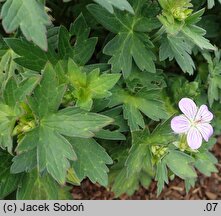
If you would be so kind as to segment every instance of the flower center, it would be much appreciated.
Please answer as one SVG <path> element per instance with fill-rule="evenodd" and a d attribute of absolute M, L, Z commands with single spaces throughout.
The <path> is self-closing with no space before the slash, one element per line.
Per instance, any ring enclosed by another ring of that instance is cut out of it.
<path fill-rule="evenodd" d="M 202 122 L 202 119 L 198 119 L 200 120 L 192 120 L 191 122 L 191 126 L 195 127 L 196 126 Z"/>

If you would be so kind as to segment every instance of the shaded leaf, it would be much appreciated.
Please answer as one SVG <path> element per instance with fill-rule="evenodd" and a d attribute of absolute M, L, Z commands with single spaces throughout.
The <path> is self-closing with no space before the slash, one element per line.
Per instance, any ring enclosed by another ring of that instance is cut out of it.
<path fill-rule="evenodd" d="M 108 154 L 106 153 L 105 149 L 100 146 L 94 139 L 88 139 L 72 138 L 70 139 L 69 139 L 77 155 L 77 161 L 73 162 L 72 165 L 79 179 L 82 180 L 86 177 L 87 177 L 94 183 L 98 182 L 100 184 L 104 186 L 107 186 L 108 182 L 108 178 L 107 173 L 109 169 L 107 167 L 108 164 L 112 164 L 112 160 Z"/>

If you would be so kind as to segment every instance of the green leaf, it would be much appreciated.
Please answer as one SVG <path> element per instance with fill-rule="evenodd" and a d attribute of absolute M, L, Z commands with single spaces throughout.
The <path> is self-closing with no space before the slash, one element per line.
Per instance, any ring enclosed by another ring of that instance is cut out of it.
<path fill-rule="evenodd" d="M 20 181 L 20 175 L 15 175 L 10 173 L 10 168 L 11 164 L 12 156 L 6 153 L 0 152 L 0 199 L 3 199 L 11 193 L 17 189 L 19 181 Z"/>
<path fill-rule="evenodd" d="M 75 138 L 71 138 L 69 139 L 77 155 L 77 161 L 73 162 L 72 165 L 79 179 L 82 180 L 86 177 L 87 177 L 94 183 L 98 182 L 100 184 L 104 186 L 107 186 L 108 182 L 108 178 L 107 174 L 108 170 L 106 164 L 112 164 L 112 160 L 106 152 L 104 148 L 99 145 L 94 139 L 85 139 Z"/>
<path fill-rule="evenodd" d="M 22 81 L 23 82 L 17 83 L 17 82 L 14 77 L 11 77 L 6 84 L 3 95 L 4 100 L 7 105 L 13 108 L 15 108 L 16 105 L 19 105 L 20 102 L 24 101 L 24 100 L 26 96 L 31 94 L 34 89 L 39 82 L 40 81 L 40 77 L 38 76 L 35 76 L 31 77 Z"/>
<path fill-rule="evenodd" d="M 194 178 L 192 179 L 185 179 L 185 183 L 186 193 L 190 193 L 189 192 L 192 186 L 193 187 L 194 187 L 196 182 L 196 179 Z"/>
<path fill-rule="evenodd" d="M 18 164 L 23 156 L 22 153 L 35 149 L 37 158 L 37 163 L 38 169 L 42 172 L 46 170 L 51 174 L 53 178 L 61 184 L 65 184 L 66 174 L 67 170 L 70 166 L 69 160 L 75 160 L 76 156 L 74 151 L 72 147 L 68 141 L 56 131 L 54 131 L 54 128 L 50 128 L 43 125 L 27 133 L 25 137 L 21 141 L 16 151 L 20 154 L 14 161 L 15 164 L 14 167 L 19 167 L 19 170 L 13 170 L 17 173 L 18 172 L 24 171 L 28 168 L 23 166 L 23 170 L 21 168 L 21 164 Z M 30 158 L 31 162 L 35 159 Z"/>
<path fill-rule="evenodd" d="M 208 95 L 209 102 L 210 106 L 212 106 L 214 102 L 214 101 L 218 101 L 219 100 L 221 96 L 220 97 L 221 93 L 221 74 L 218 74 L 214 76 L 210 76 L 208 82 L 209 82 Z"/>
<path fill-rule="evenodd" d="M 210 9 L 214 7 L 215 5 L 215 0 L 207 0 L 208 5 L 208 9 Z M 218 1 L 221 5 L 221 0 L 219 0 Z"/>
<path fill-rule="evenodd" d="M 73 197 L 71 191 L 72 191 L 72 187 L 70 186 L 62 186 L 64 187 L 60 187 L 58 191 L 58 200 L 73 200 Z"/>
<path fill-rule="evenodd" d="M 37 152 L 35 148 L 30 150 L 28 149 L 26 149 L 26 152 L 19 154 L 12 159 L 13 163 L 10 170 L 12 174 L 13 173 L 19 173 L 24 172 L 22 171 L 28 172 L 32 171 L 37 165 Z M 34 140 L 30 140 L 30 144 L 32 142 L 34 142 Z"/>
<path fill-rule="evenodd" d="M 16 198 L 19 200 L 57 200 L 58 198 L 58 193 L 59 187 L 57 183 L 47 174 L 41 176 L 37 171 L 36 169 L 31 172 L 26 174 L 25 174 L 18 188 Z"/>
<path fill-rule="evenodd" d="M 145 88 L 141 90 L 137 93 L 133 94 L 125 90 L 118 87 L 115 87 L 113 91 L 111 92 L 113 93 L 109 107 L 113 107 L 118 105 L 123 104 L 124 116 L 125 119 L 128 119 L 128 123 L 132 132 L 139 129 L 140 127 L 143 128 L 145 127 L 144 121 L 142 116 L 140 112 L 144 113 L 146 116 L 156 121 L 159 121 L 159 119 L 166 119 L 167 115 L 165 110 L 163 106 L 163 102 L 161 98 L 161 94 L 160 89 L 145 89 Z"/>
<path fill-rule="evenodd" d="M 99 99 L 106 98 L 110 96 L 111 96 L 111 92 L 109 90 L 113 88 L 120 78 L 120 74 L 109 74 L 105 73 L 101 74 L 99 69 L 95 69 L 89 73 L 86 73 L 80 68 L 71 60 L 69 60 L 68 65 L 68 79 L 71 85 L 74 89 L 72 93 L 77 100 L 77 106 L 86 110 L 90 110 L 92 108 L 93 100 L 94 99 Z"/>
<path fill-rule="evenodd" d="M 176 175 L 183 179 L 194 178 L 198 177 L 197 176 L 194 168 L 190 165 L 194 163 L 194 159 L 190 156 L 184 153 L 175 150 L 171 150 L 168 155 L 166 155 L 164 159 L 163 159 L 172 172 Z"/>
<path fill-rule="evenodd" d="M 195 65 L 190 55 L 191 55 L 192 51 L 192 47 L 185 39 L 185 38 L 174 36 L 169 36 L 169 35 L 163 39 L 161 44 L 159 56 L 160 56 L 160 61 L 165 61 L 168 57 L 170 61 L 174 59 L 175 58 L 177 62 L 183 71 L 188 73 L 193 76 L 193 72 L 195 68 Z"/>
<path fill-rule="evenodd" d="M 182 29 L 183 34 L 190 40 L 200 48 L 202 49 L 215 50 L 215 48 L 209 41 L 209 40 L 203 37 L 206 33 L 207 32 L 203 29 L 195 25 L 187 25 L 189 26 L 184 26 Z"/>
<path fill-rule="evenodd" d="M 65 108 L 67 109 L 60 110 L 58 113 L 50 115 L 42 120 L 42 124 L 46 126 L 47 127 L 53 128 L 57 131 L 63 135 L 73 137 L 89 138 L 95 135 L 93 132 L 97 132 L 98 131 L 103 127 L 107 126 L 108 125 L 113 121 L 111 118 L 101 115 L 93 113 L 89 113 L 79 109 L 80 108 Z"/>
<path fill-rule="evenodd" d="M 89 38 L 90 30 L 82 14 L 81 13 L 72 25 L 71 24 L 70 32 L 63 26 L 61 26 L 59 31 L 58 50 L 60 58 L 61 59 L 65 59 L 72 58 L 77 64 L 81 65 L 85 65 L 90 59 L 94 52 L 96 44 L 97 44 L 97 38 L 95 37 Z M 70 40 L 71 42 L 71 37 L 74 37 L 75 35 L 76 39 L 74 46 L 71 45 Z"/>
<path fill-rule="evenodd" d="M 74 169 L 72 168 L 71 167 L 68 171 L 67 178 L 67 182 L 73 185 L 77 185 L 80 186 L 81 181 L 78 177 Z"/>
<path fill-rule="evenodd" d="M 19 57 L 14 59 L 15 62 L 20 65 L 26 68 L 40 72 L 45 66 L 47 62 L 49 60 L 52 64 L 56 64 L 57 60 L 55 59 L 57 58 L 53 52 L 49 48 L 48 52 L 45 52 L 38 47 L 27 41 L 23 39 L 11 38 L 4 38 L 4 40 L 9 47 L 18 55 L 21 57 Z"/>
<path fill-rule="evenodd" d="M 132 176 L 134 177 L 127 178 L 127 171 L 126 166 L 124 169 L 120 169 L 114 172 L 117 172 L 112 174 L 114 179 L 114 184 L 113 184 L 111 189 L 114 193 L 115 197 L 119 197 L 121 195 L 125 193 L 130 196 L 132 196 L 134 193 L 139 187 L 139 178 L 136 176 Z"/>
<path fill-rule="evenodd" d="M 28 97 L 28 102 L 34 114 L 41 118 L 48 115 L 48 114 L 53 113 L 57 111 L 61 103 L 63 95 L 65 90 L 65 86 L 63 85 L 59 85 L 56 75 L 56 73 L 53 68 L 51 64 L 48 63 L 45 68 L 43 73 L 43 77 L 40 83 L 35 89 L 34 93 L 32 96 Z"/>
<path fill-rule="evenodd" d="M 118 12 L 111 14 L 106 10 L 98 5 L 92 4 L 88 6 L 88 9 L 96 19 L 100 23 L 106 28 L 110 31 L 117 34 L 104 48 L 103 52 L 107 55 L 112 56 L 109 62 L 112 66 L 112 72 L 120 72 L 122 71 L 125 78 L 128 77 L 132 70 L 132 61 L 134 60 L 136 64 L 142 71 L 147 70 L 148 72 L 155 73 L 156 71 L 154 61 L 155 57 L 152 51 L 153 45 L 148 36 L 142 31 L 134 30 L 134 25 L 139 19 L 139 15 L 135 16 L 128 15 Z"/>
<path fill-rule="evenodd" d="M 126 137 L 121 133 L 117 131 L 101 130 L 95 133 L 95 135 L 96 139 L 97 138 L 109 140 L 126 140 Z"/>
<path fill-rule="evenodd" d="M 22 113 L 22 112 L 19 106 L 23 102 L 27 95 L 31 93 L 35 87 L 39 80 L 39 76 L 37 76 L 26 79 L 19 83 L 17 83 L 14 77 L 9 78 L 4 89 L 3 96 L 3 100 L 0 104 L 0 145 L 3 149 L 7 148 L 10 153 L 12 150 L 12 132 L 17 119 L 19 118 Z"/>
<path fill-rule="evenodd" d="M 162 191 L 164 187 L 165 182 L 166 183 L 168 184 L 168 173 L 166 165 L 164 161 L 162 161 L 158 163 L 157 166 L 155 179 L 157 182 L 157 193 L 158 197 L 159 195 Z"/>
<path fill-rule="evenodd" d="M 217 50 L 215 53 L 215 57 L 213 59 L 210 53 L 204 53 L 204 58 L 207 60 L 208 64 L 209 73 L 208 80 L 209 87 L 208 88 L 208 98 L 211 108 L 214 102 L 215 101 L 219 101 L 221 97 L 221 73 L 220 69 L 221 63 L 221 52 Z"/>
<path fill-rule="evenodd" d="M 210 152 L 206 151 L 202 152 L 200 152 L 196 154 L 196 159 L 195 164 L 194 164 L 197 169 L 202 173 L 207 176 L 211 176 L 211 173 L 215 172 L 219 172 L 218 171 L 215 165 L 218 161 L 217 160 Z"/>
<path fill-rule="evenodd" d="M 149 149 L 150 145 L 149 140 L 150 134 L 148 130 L 138 131 L 132 133 L 132 145 L 130 149 L 125 145 L 119 145 L 119 144 L 111 150 L 109 150 L 111 156 L 116 163 L 111 167 L 110 178 L 110 182 L 112 191 L 114 192 L 116 197 L 117 197 L 125 193 L 131 196 L 140 186 L 140 184 L 146 188 L 149 184 L 153 176 L 153 171 L 152 167 L 150 150 Z"/>
<path fill-rule="evenodd" d="M 12 150 L 12 139 L 11 135 L 17 118 L 17 115 L 12 108 L 5 104 L 0 103 L 0 147 L 4 149 L 7 148 L 10 153 Z"/>
<path fill-rule="evenodd" d="M 64 86 L 59 84 L 56 74 L 53 68 L 50 64 L 47 64 L 43 72 L 43 76 L 41 81 L 34 91 L 32 96 L 28 96 L 28 102 L 35 116 L 37 122 L 36 123 L 37 127 L 26 133 L 20 141 L 16 150 L 18 154 L 13 161 L 12 171 L 16 173 L 24 171 L 30 171 L 33 167 L 37 166 L 38 170 L 42 173 L 46 170 L 50 173 L 55 180 L 61 184 L 65 183 L 67 171 L 70 167 L 69 160 L 75 160 L 76 156 L 72 147 L 68 140 L 61 135 L 79 137 L 89 137 L 93 136 L 93 132 L 97 131 L 113 121 L 108 117 L 97 114 L 87 113 L 76 108 L 68 108 L 58 111 L 64 92 Z"/>
<path fill-rule="evenodd" d="M 154 145 L 167 145 L 175 141 L 176 141 L 177 138 L 173 132 L 172 133 L 170 122 L 171 124 L 171 117 L 160 124 L 158 124 L 156 128 L 155 128 L 151 134 L 150 139 L 149 137 L 149 142 Z"/>
<path fill-rule="evenodd" d="M 129 4 L 127 0 L 117 0 L 119 1 L 111 0 L 94 0 L 95 2 L 99 4 L 105 8 L 111 13 L 115 12 L 114 11 L 113 7 L 115 7 L 121 10 L 127 10 L 129 12 L 133 14 L 134 12 L 134 11 L 130 4 Z"/>
<path fill-rule="evenodd" d="M 10 33 L 15 31 L 19 26 L 27 39 L 27 40 L 31 40 L 36 44 L 43 50 L 47 50 L 47 46 L 46 27 L 48 24 L 49 26 L 51 22 L 45 10 L 44 5 L 39 2 L 40 1 L 32 0 L 18 0 L 20 1 L 7 0 L 4 4 L 1 10 L 2 23 L 4 28 L 6 32 Z"/>
<path fill-rule="evenodd" d="M 213 8 L 215 5 L 215 0 L 207 0 L 208 6 L 209 9 Z"/>
<path fill-rule="evenodd" d="M 89 61 L 93 54 L 95 50 L 96 45 L 98 40 L 96 37 L 93 37 L 89 38 L 90 34 L 90 28 L 89 28 L 83 15 L 81 13 L 71 26 L 70 30 L 71 36 L 75 36 L 76 38 L 76 40 L 75 44 L 73 48 L 73 60 L 80 65 L 84 65 Z"/>
<path fill-rule="evenodd" d="M 0 85 L 3 87 L 5 85 L 5 81 L 9 79 L 10 77 L 14 75 L 16 71 L 23 72 L 23 68 L 14 61 L 18 56 L 18 55 L 14 53 L 11 49 L 6 49 L 8 50 L 3 51 L 3 55 L 1 55 L 0 66 Z M 0 92 L 2 90 L 1 88 Z"/>
<path fill-rule="evenodd" d="M 150 159 L 149 144 L 147 140 L 148 140 L 149 133 L 148 130 L 143 130 L 145 131 L 141 131 L 132 133 L 132 146 L 129 152 L 129 155 L 125 163 L 125 165 L 127 168 L 127 174 L 129 179 L 131 176 L 139 174 L 143 167 L 143 163 L 144 165 L 145 161 L 149 161 L 151 164 Z"/>

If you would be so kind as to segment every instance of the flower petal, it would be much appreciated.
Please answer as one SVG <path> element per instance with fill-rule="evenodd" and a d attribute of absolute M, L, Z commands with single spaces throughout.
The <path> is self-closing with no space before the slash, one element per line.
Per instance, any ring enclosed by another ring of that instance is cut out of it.
<path fill-rule="evenodd" d="M 194 101 L 188 98 L 184 98 L 180 100 L 179 105 L 180 110 L 191 120 L 195 120 L 194 119 L 197 113 L 197 107 Z"/>
<path fill-rule="evenodd" d="M 203 122 L 210 122 L 213 118 L 213 114 L 209 111 L 207 106 L 206 105 L 202 105 L 202 107 L 201 105 L 197 113 L 195 120 L 197 121 L 201 120 Z"/>
<path fill-rule="evenodd" d="M 193 149 L 197 149 L 201 146 L 202 142 L 202 136 L 198 129 L 194 127 L 191 127 L 189 131 L 188 130 L 187 138 L 187 142 L 190 148 Z"/>
<path fill-rule="evenodd" d="M 212 135 L 213 133 L 213 127 L 208 123 L 200 123 L 196 125 L 198 126 L 197 127 L 202 136 L 207 143 L 209 139 Z"/>
<path fill-rule="evenodd" d="M 174 117 L 171 121 L 171 127 L 174 132 L 179 134 L 182 133 L 186 133 L 190 128 L 190 121 L 183 115 L 178 116 Z"/>

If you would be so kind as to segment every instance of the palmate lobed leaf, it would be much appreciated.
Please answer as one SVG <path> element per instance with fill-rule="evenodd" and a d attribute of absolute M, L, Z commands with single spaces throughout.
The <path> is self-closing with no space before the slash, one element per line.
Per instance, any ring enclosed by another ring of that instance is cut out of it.
<path fill-rule="evenodd" d="M 152 50 L 151 50 L 154 46 L 147 35 L 145 34 L 143 30 L 135 29 L 136 24 L 140 18 L 139 15 L 135 16 L 130 16 L 117 11 L 113 15 L 100 6 L 98 5 L 92 4 L 88 5 L 88 9 L 96 19 L 100 23 L 106 28 L 110 31 L 117 34 L 112 40 L 108 42 L 103 51 L 107 55 L 112 56 L 109 62 L 112 67 L 112 71 L 117 72 L 123 72 L 124 77 L 127 78 L 130 74 L 132 70 L 132 61 L 134 60 L 136 64 L 142 71 L 147 70 L 148 72 L 155 73 L 156 71 L 154 60 L 156 60 Z"/>
<path fill-rule="evenodd" d="M 46 169 L 61 185 L 65 183 L 66 172 L 70 165 L 68 160 L 75 160 L 76 156 L 74 151 L 69 142 L 62 136 L 52 128 L 45 127 L 41 126 L 36 128 L 30 132 L 26 134 L 26 135 L 21 141 L 16 151 L 20 154 L 29 150 L 35 149 L 37 158 L 37 165 L 40 172 L 42 172 Z M 19 159 L 19 155 L 17 161 L 15 158 L 14 163 L 16 164 Z M 36 159 L 35 158 L 31 158 L 31 161 Z M 25 166 L 22 171 L 25 171 Z"/>
<path fill-rule="evenodd" d="M 89 138 L 95 135 L 93 132 L 97 132 L 98 131 L 103 127 L 104 127 L 109 124 L 113 121 L 111 118 L 97 114 L 93 113 L 88 113 L 78 108 L 66 108 L 56 113 L 44 118 L 41 123 L 47 127 L 53 128 L 57 131 L 63 135 L 67 136 L 76 137 Z"/>
<path fill-rule="evenodd" d="M 85 137 L 87 138 L 93 136 L 93 132 L 98 130 L 112 122 L 111 118 L 97 114 L 90 113 L 88 114 L 77 108 L 69 108 L 58 111 L 64 92 L 64 85 L 59 85 L 59 83 L 53 68 L 50 64 L 47 64 L 44 70 L 41 81 L 35 89 L 32 95 L 28 97 L 28 102 L 35 116 L 37 122 L 37 126 L 29 132 L 27 132 L 20 142 L 16 150 L 18 154 L 13 160 L 12 170 L 15 174 L 24 171 L 29 171 L 37 166 L 41 173 L 47 170 L 57 182 L 64 185 L 66 178 L 66 173 L 70 166 L 69 160 L 75 160 L 76 156 L 75 152 L 69 141 L 62 135 L 74 137 Z"/>
<path fill-rule="evenodd" d="M 145 125 L 141 112 L 151 119 L 157 121 L 160 119 L 165 119 L 168 117 L 166 112 L 163 106 L 163 101 L 161 100 L 161 96 L 160 89 L 145 89 L 145 88 L 136 94 L 132 94 L 121 88 L 117 87 L 114 87 L 116 88 L 112 91 L 112 95 L 109 107 L 113 107 L 118 105 L 123 104 L 124 118 L 128 120 L 128 123 L 132 132 L 133 131 L 139 130 L 140 127 L 144 129 Z"/>
<path fill-rule="evenodd" d="M 38 1 L 34 0 L 21 0 L 17 1 L 11 0 L 7 0 L 4 4 L 1 10 L 1 14 L 2 22 L 3 26 L 6 31 L 6 32 L 10 33 L 14 31 L 19 27 L 20 27 L 27 40 L 31 40 L 36 44 L 43 50 L 47 50 L 46 26 L 50 25 L 51 23 L 50 19 L 46 12 L 43 4 Z"/>
<path fill-rule="evenodd" d="M 78 159 L 77 161 L 72 162 L 72 166 L 74 169 L 79 179 L 82 180 L 86 177 L 87 177 L 94 183 L 98 183 L 104 186 L 107 186 L 108 182 L 108 177 L 107 173 L 109 169 L 108 169 L 107 165 L 109 165 L 113 163 L 112 159 L 110 157 L 106 152 L 104 148 L 99 145 L 94 139 L 88 139 L 70 138 L 69 140 L 76 152 Z"/>

